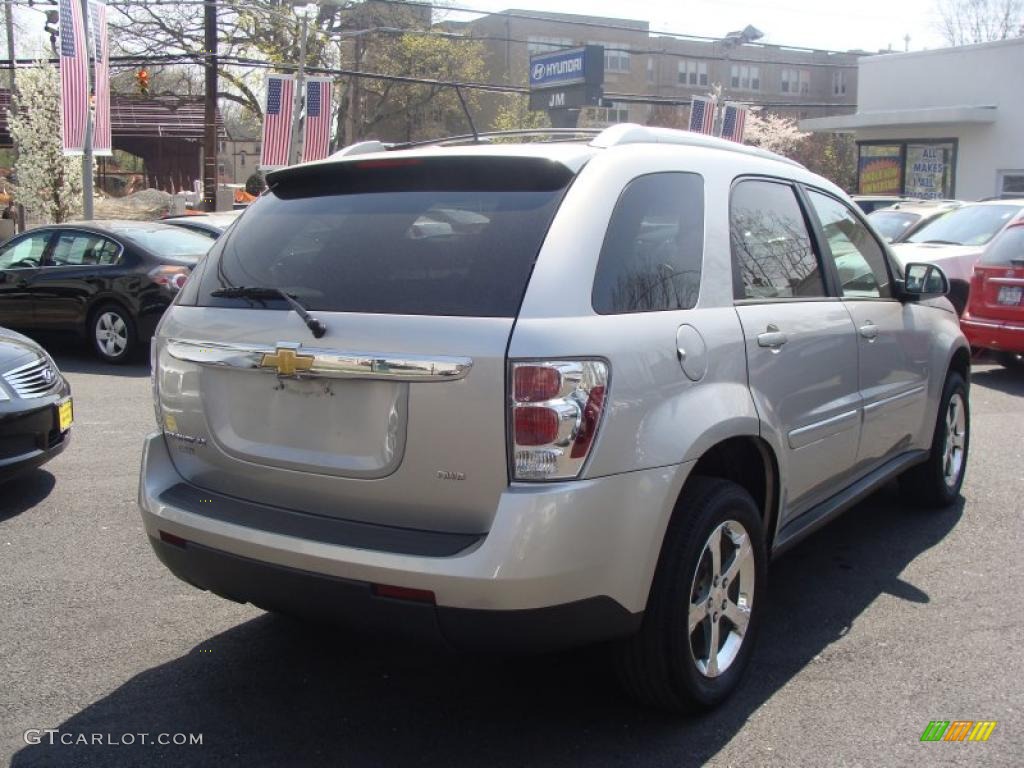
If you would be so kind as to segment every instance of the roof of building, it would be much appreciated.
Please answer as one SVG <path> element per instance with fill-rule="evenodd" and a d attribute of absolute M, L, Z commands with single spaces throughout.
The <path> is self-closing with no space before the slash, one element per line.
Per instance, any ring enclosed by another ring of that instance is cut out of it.
<path fill-rule="evenodd" d="M 202 139 L 204 135 L 204 103 L 202 97 L 187 97 L 165 96 L 146 98 L 113 94 L 111 102 L 111 130 L 114 138 L 161 138 Z M 8 111 L 10 103 L 10 93 L 5 89 L 0 89 L 0 146 L 11 146 L 11 139 L 8 127 Z M 218 110 L 218 136 L 225 136 L 223 121 Z"/>

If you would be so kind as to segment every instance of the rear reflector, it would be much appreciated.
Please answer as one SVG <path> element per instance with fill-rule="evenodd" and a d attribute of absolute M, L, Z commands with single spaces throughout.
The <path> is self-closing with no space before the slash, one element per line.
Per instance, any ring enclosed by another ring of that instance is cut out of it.
<path fill-rule="evenodd" d="M 160 540 L 164 542 L 184 549 L 188 543 L 186 539 L 180 537 L 162 530 L 160 530 L 159 533 Z"/>
<path fill-rule="evenodd" d="M 431 591 L 390 585 L 376 584 L 371 585 L 372 592 L 375 596 L 403 600 L 433 604 L 435 603 L 435 594 Z"/>

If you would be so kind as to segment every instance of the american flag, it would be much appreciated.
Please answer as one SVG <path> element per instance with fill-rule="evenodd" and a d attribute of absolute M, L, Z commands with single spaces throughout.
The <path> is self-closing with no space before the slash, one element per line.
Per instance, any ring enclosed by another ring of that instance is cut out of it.
<path fill-rule="evenodd" d="M 302 159 L 304 162 L 324 159 L 328 155 L 332 117 L 332 103 L 331 98 L 332 88 L 330 78 L 312 78 L 307 81 L 306 90 L 306 109 L 305 132 Z"/>
<path fill-rule="evenodd" d="M 732 141 L 742 143 L 744 134 L 745 124 L 745 119 L 747 112 L 747 108 L 737 104 L 727 102 L 724 107 L 723 119 L 721 133 L 721 137 Z"/>
<path fill-rule="evenodd" d="M 263 128 L 261 168 L 276 168 L 288 165 L 292 137 L 294 78 L 290 75 L 275 75 L 267 76 L 267 96 Z"/>
<path fill-rule="evenodd" d="M 81 3 L 76 0 L 60 0 L 59 12 L 60 34 L 60 66 L 61 88 L 62 132 L 63 151 L 67 155 L 81 155 L 83 151 L 89 110 L 89 63 L 83 21 Z"/>
<path fill-rule="evenodd" d="M 110 105 L 109 43 L 107 23 L 107 5 L 101 0 L 90 0 L 90 32 L 93 36 L 94 48 L 94 118 L 93 151 L 96 156 L 110 156 L 112 152 Z"/>
<path fill-rule="evenodd" d="M 691 106 L 691 113 L 689 127 L 689 131 L 712 135 L 716 109 L 716 99 L 712 97 L 703 97 L 693 96 Z"/>

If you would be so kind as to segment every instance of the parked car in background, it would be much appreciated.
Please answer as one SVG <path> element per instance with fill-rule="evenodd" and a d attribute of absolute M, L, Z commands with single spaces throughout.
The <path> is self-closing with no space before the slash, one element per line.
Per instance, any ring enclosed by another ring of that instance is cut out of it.
<path fill-rule="evenodd" d="M 677 711 L 714 707 L 738 686 L 766 608 L 767 561 L 896 476 L 911 503 L 942 508 L 957 499 L 967 461 L 969 349 L 948 300 L 941 268 L 920 263 L 899 271 L 886 248 L 840 188 L 791 161 L 752 147 L 688 132 L 620 124 L 578 142 L 429 147 L 358 155 L 272 171 L 269 190 L 204 260 L 163 319 L 153 345 L 156 430 L 145 441 L 139 491 L 142 520 L 155 553 L 171 571 L 193 586 L 266 608 L 435 638 L 460 648 L 535 650 L 612 640 L 626 689 L 649 704 Z"/>
<path fill-rule="evenodd" d="M 1008 366 L 1020 366 L 1024 357 L 1024 221 L 1013 223 L 997 236 L 985 251 L 974 269 L 969 302 L 961 320 L 961 327 L 973 348 L 989 350 L 995 353 L 998 360 Z"/>
<path fill-rule="evenodd" d="M 161 219 L 162 223 L 180 227 L 206 236 L 213 240 L 219 238 L 237 219 L 244 210 L 205 213 L 166 217 Z"/>
<path fill-rule="evenodd" d="M 101 359 L 118 364 L 131 358 L 137 347 L 148 342 L 163 312 L 185 282 L 192 268 L 213 242 L 206 236 L 161 223 L 111 220 L 60 224 L 33 229 L 0 246 L 0 325 L 31 331 L 72 331 L 86 338 Z"/>
<path fill-rule="evenodd" d="M 883 208 L 887 208 L 897 203 L 904 202 L 921 202 L 921 200 L 902 196 L 880 195 L 855 195 L 851 198 L 865 214 L 869 214 L 876 210 Z"/>
<path fill-rule="evenodd" d="M 868 219 L 879 233 L 890 243 L 902 242 L 928 224 L 964 204 L 960 201 L 930 201 L 918 202 L 899 202 L 887 208 L 876 209 L 868 215 Z"/>
<path fill-rule="evenodd" d="M 903 242 L 893 245 L 894 253 L 901 264 L 916 262 L 934 263 L 942 267 L 951 283 L 950 299 L 960 315 L 966 309 L 974 266 L 989 243 L 1011 223 L 1024 217 L 1024 199 L 968 203 L 933 221 L 920 229 Z"/>
<path fill-rule="evenodd" d="M 41 465 L 61 453 L 68 443 L 73 419 L 73 408 L 70 387 L 51 358 L 38 344 L 16 332 L 0 327 L 0 483 Z"/>

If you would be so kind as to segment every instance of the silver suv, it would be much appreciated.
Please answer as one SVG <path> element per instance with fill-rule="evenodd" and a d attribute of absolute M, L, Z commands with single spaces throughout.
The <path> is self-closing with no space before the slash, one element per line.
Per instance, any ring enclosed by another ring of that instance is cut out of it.
<path fill-rule="evenodd" d="M 153 344 L 153 382 L 159 428 L 145 443 L 139 501 L 146 530 L 159 558 L 180 578 L 202 589 L 263 608 L 436 637 L 455 647 L 537 649 L 612 640 L 626 687 L 642 700 L 677 711 L 714 706 L 737 686 L 764 614 L 767 561 L 896 475 L 913 502 L 946 506 L 958 496 L 967 459 L 969 350 L 944 291 L 949 287 L 939 268 L 920 263 L 897 275 L 889 250 L 839 188 L 790 161 L 749 147 L 676 131 L 620 125 L 585 140 L 515 144 L 439 145 L 369 153 L 359 144 L 338 158 L 270 173 L 270 188 L 218 242 L 167 311 Z"/>

